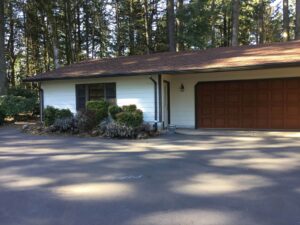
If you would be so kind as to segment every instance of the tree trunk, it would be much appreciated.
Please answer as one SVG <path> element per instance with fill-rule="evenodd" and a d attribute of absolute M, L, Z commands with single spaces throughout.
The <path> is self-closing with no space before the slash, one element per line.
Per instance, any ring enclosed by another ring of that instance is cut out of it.
<path fill-rule="evenodd" d="M 144 17 L 144 23 L 145 31 L 146 47 L 146 53 L 149 54 L 150 54 L 150 41 L 151 43 L 150 38 L 151 40 L 150 33 L 151 27 L 149 27 L 149 16 L 148 18 L 149 13 L 148 8 L 148 1 L 146 0 L 143 1 Z"/>
<path fill-rule="evenodd" d="M 184 49 L 183 34 L 184 32 L 183 27 L 183 23 L 180 17 L 180 14 L 183 10 L 183 4 L 184 0 L 178 0 L 177 3 L 177 13 L 179 13 L 179 15 L 177 15 L 177 17 L 176 21 L 178 37 L 177 42 L 177 51 L 183 51 Z"/>
<path fill-rule="evenodd" d="M 2 95 L 6 93 L 7 89 L 7 79 L 6 75 L 5 50 L 5 44 L 4 35 L 5 37 L 4 31 L 5 33 L 4 26 L 4 0 L 0 0 L 0 95 Z"/>
<path fill-rule="evenodd" d="M 228 24 L 227 21 L 227 9 L 225 3 L 225 2 L 226 1 L 222 0 L 222 2 L 223 10 L 222 8 L 223 14 L 223 33 L 222 31 L 223 35 L 223 41 L 222 45 L 225 47 L 226 47 L 230 44 L 228 44 L 228 39 L 227 24 Z"/>
<path fill-rule="evenodd" d="M 134 11 L 133 0 L 130 0 L 129 3 L 129 21 L 128 19 L 129 24 L 128 29 L 129 27 L 129 53 L 130 55 L 134 55 L 135 53 L 135 47 L 134 28 L 135 28 Z"/>
<path fill-rule="evenodd" d="M 216 46 L 215 31 L 215 26 L 216 20 L 215 9 L 216 7 L 215 0 L 212 0 L 211 7 L 211 46 L 214 47 Z"/>
<path fill-rule="evenodd" d="M 284 41 L 288 41 L 290 39 L 289 34 L 289 1 L 287 0 L 283 0 L 283 39 Z"/>
<path fill-rule="evenodd" d="M 259 44 L 263 44 L 265 41 L 265 37 L 264 20 L 264 15 L 265 11 L 264 0 L 260 0 L 259 6 L 258 21 L 258 32 L 259 36 L 258 34 L 259 39 L 258 41 Z"/>
<path fill-rule="evenodd" d="M 116 0 L 115 7 L 115 12 L 116 28 L 116 44 L 117 52 L 117 56 L 121 56 L 122 54 L 121 42 L 120 31 L 120 26 L 119 9 L 119 0 Z"/>
<path fill-rule="evenodd" d="M 232 40 L 232 46 L 238 46 L 239 44 L 238 39 L 239 27 L 239 23 L 240 5 L 240 0 L 233 0 L 232 9 L 232 37 L 231 42 Z"/>
<path fill-rule="evenodd" d="M 296 22 L 295 27 L 296 25 L 295 32 L 295 38 L 296 40 L 300 40 L 300 0 L 296 0 Z"/>
<path fill-rule="evenodd" d="M 169 51 L 171 52 L 175 52 L 176 50 L 175 33 L 175 25 L 174 8 L 174 0 L 167 0 L 167 19 L 168 35 L 168 39 Z"/>
<path fill-rule="evenodd" d="M 86 49 L 86 58 L 89 59 L 90 52 L 89 49 L 89 34 L 90 30 L 89 17 L 89 13 L 88 0 L 86 0 L 84 5 L 85 17 L 85 41 L 86 47 L 85 45 Z"/>
<path fill-rule="evenodd" d="M 64 3 L 64 19 L 65 33 L 66 37 L 65 40 L 66 56 L 67 64 L 72 64 L 73 62 L 72 45 L 72 41 L 71 34 L 72 36 L 71 27 L 71 14 L 70 16 L 71 8 L 70 2 L 69 0 L 65 0 Z"/>
<path fill-rule="evenodd" d="M 15 52 L 15 23 L 13 15 L 13 8 L 11 2 L 8 5 L 8 11 L 9 29 L 9 34 L 8 43 L 7 47 L 9 55 L 9 71 L 8 76 L 9 74 L 9 80 L 12 87 L 16 86 L 15 85 L 15 63 L 16 59 Z"/>
<path fill-rule="evenodd" d="M 76 56 L 76 61 L 78 62 L 80 60 L 81 48 L 81 42 L 82 44 L 81 37 L 81 28 L 80 11 L 80 3 L 81 2 L 77 1 L 76 10 L 76 19 L 77 35 L 77 40 L 76 45 L 77 43 Z"/>

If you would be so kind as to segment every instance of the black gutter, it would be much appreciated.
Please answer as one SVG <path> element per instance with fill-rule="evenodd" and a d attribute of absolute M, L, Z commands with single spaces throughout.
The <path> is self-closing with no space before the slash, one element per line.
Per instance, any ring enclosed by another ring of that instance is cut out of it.
<path fill-rule="evenodd" d="M 154 103 L 155 117 L 155 121 L 157 121 L 157 83 L 150 75 L 149 79 L 153 82 L 154 86 Z M 155 127 L 157 130 L 157 122 L 155 122 Z"/>
<path fill-rule="evenodd" d="M 38 78 L 34 77 L 29 77 L 22 80 L 24 82 L 35 82 L 42 81 L 59 80 L 63 80 L 86 79 L 92 78 L 113 77 L 130 76 L 151 75 L 155 75 L 159 73 L 162 74 L 182 74 L 191 73 L 189 74 L 198 73 L 204 73 L 223 72 L 238 71 L 255 70 L 264 69 L 294 67 L 298 67 L 300 66 L 300 62 L 294 62 L 290 63 L 272 63 L 248 66 L 230 67 L 215 68 L 201 69 L 179 70 L 174 70 L 152 71 L 148 72 L 146 71 L 142 72 L 122 73 L 118 73 L 114 74 L 112 73 L 100 74 L 90 75 L 75 77 L 42 77 Z"/>

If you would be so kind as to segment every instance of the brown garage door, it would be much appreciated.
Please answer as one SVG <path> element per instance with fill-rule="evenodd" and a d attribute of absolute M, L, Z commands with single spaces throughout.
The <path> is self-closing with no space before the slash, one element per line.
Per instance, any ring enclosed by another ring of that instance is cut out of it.
<path fill-rule="evenodd" d="M 236 81 L 214 82 L 199 83 L 196 87 L 196 100 L 197 128 L 233 128 L 288 129 L 300 129 L 300 78 L 292 78 L 290 79 L 279 79 Z"/>

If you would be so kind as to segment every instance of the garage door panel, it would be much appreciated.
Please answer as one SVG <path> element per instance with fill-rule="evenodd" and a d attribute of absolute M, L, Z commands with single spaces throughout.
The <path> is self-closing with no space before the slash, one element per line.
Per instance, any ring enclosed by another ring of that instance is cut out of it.
<path fill-rule="evenodd" d="M 256 124 L 256 120 L 255 116 L 247 116 L 246 118 L 242 119 L 241 124 L 242 124 L 241 127 L 244 128 L 255 128 Z"/>
<path fill-rule="evenodd" d="M 273 129 L 278 129 L 285 128 L 283 119 L 281 118 L 271 118 L 270 121 L 270 128 Z"/>
<path fill-rule="evenodd" d="M 270 88 L 274 90 L 275 88 L 275 90 L 277 89 L 282 90 L 284 87 L 284 80 L 269 80 L 270 86 Z"/>
<path fill-rule="evenodd" d="M 236 118 L 229 118 L 227 122 L 228 128 L 242 128 L 240 122 L 241 121 Z"/>
<path fill-rule="evenodd" d="M 215 110 L 211 107 L 202 107 L 201 112 L 202 115 L 205 116 L 211 116 L 213 114 L 213 110 Z"/>
<path fill-rule="evenodd" d="M 221 116 L 219 115 L 225 116 L 226 112 L 226 108 L 224 107 L 216 107 L 214 113 L 215 111 L 215 115 L 217 116 Z"/>
<path fill-rule="evenodd" d="M 286 81 L 285 85 L 287 89 L 299 89 L 300 87 L 300 81 L 297 79 L 290 79 L 286 80 Z"/>
<path fill-rule="evenodd" d="M 292 119 L 288 118 L 285 122 L 285 126 L 286 128 L 295 129 L 299 129 L 300 125 L 300 123 L 298 119 Z"/>
<path fill-rule="evenodd" d="M 256 81 L 257 83 L 257 90 L 262 90 L 263 91 L 269 88 L 269 81 L 267 80 L 260 80 Z"/>
<path fill-rule="evenodd" d="M 198 127 L 236 128 L 264 128 L 281 129 L 286 128 L 293 129 L 300 128 L 300 78 L 294 78 L 292 79 L 276 79 L 262 80 L 240 81 L 213 82 L 209 83 L 200 83 L 197 87 L 198 106 L 197 111 L 198 123 Z"/>
<path fill-rule="evenodd" d="M 220 117 L 222 118 L 217 118 L 216 117 L 214 126 L 218 128 L 219 127 L 225 127 L 226 125 L 226 121 L 224 117 Z"/>
<path fill-rule="evenodd" d="M 220 94 L 222 93 L 216 93 L 216 96 L 214 98 L 214 102 L 218 105 L 225 105 L 226 102 L 225 99 L 224 93 Z"/>
<path fill-rule="evenodd" d="M 269 111 L 269 107 L 267 106 L 259 106 L 256 108 L 257 114 L 257 116 L 264 117 L 268 117 Z"/>
<path fill-rule="evenodd" d="M 287 106 L 286 109 L 286 115 L 290 117 L 293 116 L 299 116 L 300 112 L 299 114 L 299 107 L 295 106 L 291 105 L 293 106 Z"/>
<path fill-rule="evenodd" d="M 276 104 L 274 103 L 282 104 L 284 101 L 284 93 L 273 92 L 272 91 L 270 95 L 271 99 L 270 100 L 271 104 Z"/>
<path fill-rule="evenodd" d="M 257 94 L 257 103 L 260 104 L 266 104 L 267 101 L 268 103 L 269 97 L 269 93 L 265 91 L 258 91 Z"/>
<path fill-rule="evenodd" d="M 201 121 L 200 121 L 203 126 L 203 127 L 208 128 L 213 128 L 214 127 L 213 120 L 213 119 L 209 117 L 210 118 L 202 118 Z"/>

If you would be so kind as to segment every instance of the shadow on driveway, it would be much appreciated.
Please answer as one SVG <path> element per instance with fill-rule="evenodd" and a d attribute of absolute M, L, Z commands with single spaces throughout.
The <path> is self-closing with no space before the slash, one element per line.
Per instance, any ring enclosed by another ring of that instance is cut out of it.
<path fill-rule="evenodd" d="M 243 136 L 202 136 L 166 135 L 157 138 L 139 141 L 133 140 L 114 140 L 98 138 L 87 138 L 48 136 L 33 136 L 22 133 L 14 128 L 0 128 L 0 223 L 7 225 L 111 225 L 132 225 L 189 225 L 193 224 L 206 225 L 281 225 L 285 224 L 294 225 L 300 224 L 300 138 Z"/>

